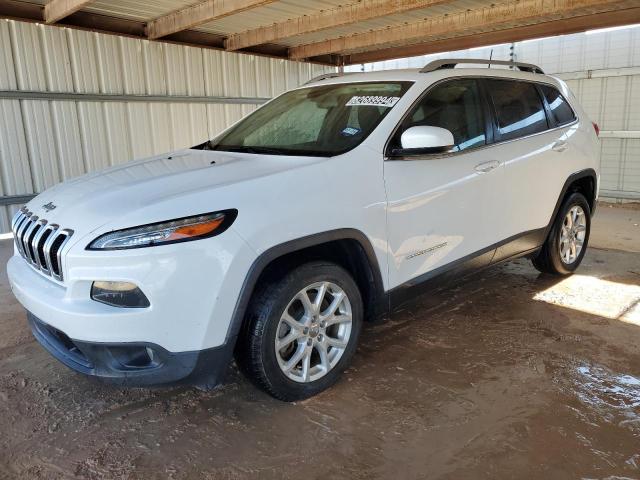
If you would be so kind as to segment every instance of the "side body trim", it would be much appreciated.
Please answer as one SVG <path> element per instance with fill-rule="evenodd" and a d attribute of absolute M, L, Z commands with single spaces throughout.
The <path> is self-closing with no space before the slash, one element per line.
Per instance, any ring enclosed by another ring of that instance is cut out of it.
<path fill-rule="evenodd" d="M 431 290 L 445 286 L 456 280 L 494 265 L 499 262 L 517 258 L 528 254 L 537 251 L 544 242 L 546 229 L 542 228 L 515 235 L 498 243 L 494 244 L 430 271 L 392 289 L 387 293 L 391 310 L 396 309 L 417 296 Z M 507 253 L 498 257 L 499 252 Z"/>

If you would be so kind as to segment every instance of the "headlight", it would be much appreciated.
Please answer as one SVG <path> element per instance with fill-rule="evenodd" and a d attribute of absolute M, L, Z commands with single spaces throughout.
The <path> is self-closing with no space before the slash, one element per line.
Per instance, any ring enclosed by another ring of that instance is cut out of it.
<path fill-rule="evenodd" d="M 227 210 L 218 212 L 183 218 L 110 232 L 102 235 L 90 243 L 86 249 L 93 250 L 113 250 L 137 248 L 168 244 L 205 238 L 217 235 L 225 231 L 233 222 L 237 215 L 237 210 Z"/>

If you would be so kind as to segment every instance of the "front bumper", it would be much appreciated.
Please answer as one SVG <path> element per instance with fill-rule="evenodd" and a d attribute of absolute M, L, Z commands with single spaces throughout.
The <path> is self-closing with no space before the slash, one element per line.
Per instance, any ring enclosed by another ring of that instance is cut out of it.
<path fill-rule="evenodd" d="M 239 290 L 255 253 L 230 229 L 223 235 L 203 240 L 129 251 L 107 252 L 92 252 L 84 250 L 82 243 L 67 252 L 64 282 L 56 282 L 37 271 L 18 254 L 10 258 L 6 269 L 13 294 L 29 313 L 29 319 L 34 336 L 52 355 L 73 370 L 116 384 L 132 386 L 144 386 L 173 383 L 186 383 L 210 388 L 221 381 L 232 357 L 236 332 L 230 328 Z M 148 308 L 118 308 L 94 301 L 89 297 L 92 281 L 105 280 L 132 282 L 139 286 L 151 302 Z"/>
<path fill-rule="evenodd" d="M 27 310 L 44 322 L 78 341 L 103 344 L 146 343 L 158 345 L 170 352 L 200 351 L 220 346 L 229 341 L 231 321 L 244 278 L 256 254 L 230 229 L 222 235 L 209 239 L 128 251 L 102 252 L 85 251 L 82 243 L 68 253 L 65 258 L 65 282 L 56 282 L 37 271 L 18 254 L 11 257 L 7 265 L 8 278 L 14 295 Z M 148 308 L 119 308 L 91 300 L 91 286 L 94 280 L 120 281 L 135 283 L 150 301 Z"/>
<path fill-rule="evenodd" d="M 163 384 L 185 383 L 205 388 L 212 388 L 223 381 L 233 353 L 233 343 L 227 343 L 220 346 L 199 351 L 183 352 L 170 352 L 155 344 L 138 342 L 126 343 L 102 343 L 73 340 L 63 332 L 43 322 L 29 311 L 28 318 L 33 335 L 43 347 L 57 359 L 73 370 L 96 378 L 104 382 L 127 386 L 147 386 Z"/>

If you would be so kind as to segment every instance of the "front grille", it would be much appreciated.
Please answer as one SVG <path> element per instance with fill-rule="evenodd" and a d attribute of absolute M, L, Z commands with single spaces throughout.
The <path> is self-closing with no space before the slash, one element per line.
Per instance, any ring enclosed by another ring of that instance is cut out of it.
<path fill-rule="evenodd" d="M 63 280 L 62 258 L 61 254 L 63 248 L 73 234 L 73 230 L 60 228 L 57 224 L 51 224 L 46 220 L 34 215 L 24 206 L 15 216 L 12 222 L 12 228 L 17 248 L 22 257 L 35 269 L 60 281 Z"/>

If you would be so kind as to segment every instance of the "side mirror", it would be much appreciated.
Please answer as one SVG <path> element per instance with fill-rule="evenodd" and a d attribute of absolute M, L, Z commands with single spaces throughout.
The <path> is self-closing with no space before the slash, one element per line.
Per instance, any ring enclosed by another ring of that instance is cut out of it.
<path fill-rule="evenodd" d="M 454 138 L 452 133 L 448 130 L 443 128 L 432 126 L 415 126 L 404 131 L 401 136 L 401 148 L 393 150 L 393 155 L 400 156 L 421 155 L 446 152 L 454 146 Z"/>

